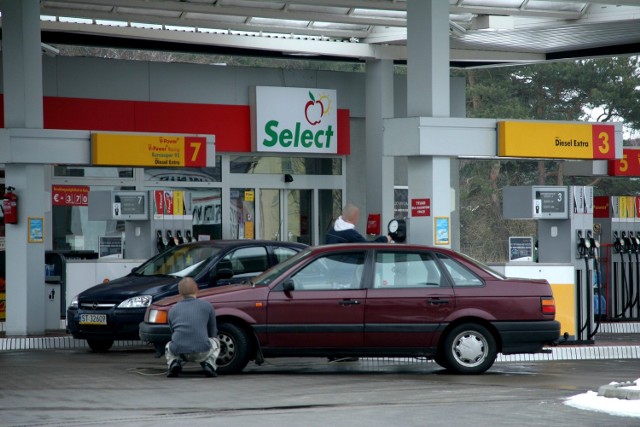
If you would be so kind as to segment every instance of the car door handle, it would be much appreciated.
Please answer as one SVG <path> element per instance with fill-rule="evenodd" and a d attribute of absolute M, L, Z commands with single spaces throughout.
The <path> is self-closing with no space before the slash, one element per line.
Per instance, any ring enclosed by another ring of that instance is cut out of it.
<path fill-rule="evenodd" d="M 339 305 L 345 306 L 352 305 L 356 305 L 360 304 L 360 300 L 344 299 L 339 302 Z"/>
<path fill-rule="evenodd" d="M 448 304 L 450 300 L 446 299 L 434 298 L 430 298 L 427 300 L 430 305 L 439 305 Z"/>

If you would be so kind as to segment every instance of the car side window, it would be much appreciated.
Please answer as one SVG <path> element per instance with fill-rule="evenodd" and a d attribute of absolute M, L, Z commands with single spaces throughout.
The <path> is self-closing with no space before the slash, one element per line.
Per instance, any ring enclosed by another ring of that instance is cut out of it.
<path fill-rule="evenodd" d="M 319 290 L 342 289 L 358 289 L 362 288 L 362 277 L 365 259 L 365 251 L 360 252 L 348 252 L 320 257 L 312 261 L 297 272 L 291 277 L 294 285 L 294 290 Z"/>
<path fill-rule="evenodd" d="M 281 263 L 299 252 L 295 250 L 290 248 L 282 247 L 275 247 L 274 249 L 273 247 L 273 252 L 277 260 L 277 263 Z"/>
<path fill-rule="evenodd" d="M 222 263 L 226 264 L 230 263 L 232 269 L 234 273 L 234 277 L 251 277 L 259 274 L 266 270 L 268 266 L 266 248 L 261 246 L 257 247 L 247 247 L 237 249 L 229 253 L 223 258 Z"/>
<path fill-rule="evenodd" d="M 474 273 L 457 261 L 442 254 L 438 254 L 439 259 L 444 265 L 454 283 L 455 286 L 481 286 L 485 283 Z"/>
<path fill-rule="evenodd" d="M 425 252 L 385 251 L 381 251 L 376 254 L 376 262 L 374 282 L 374 288 L 403 288 L 426 287 L 440 287 L 442 284 L 442 276 L 435 259 L 432 254 Z"/>

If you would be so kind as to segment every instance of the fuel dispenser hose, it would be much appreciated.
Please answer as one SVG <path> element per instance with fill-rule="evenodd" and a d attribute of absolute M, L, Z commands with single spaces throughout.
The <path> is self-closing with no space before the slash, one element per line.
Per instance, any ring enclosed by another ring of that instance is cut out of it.
<path fill-rule="evenodd" d="M 597 334 L 602 321 L 602 314 L 603 306 L 601 300 L 601 284 L 600 279 L 599 254 L 597 253 L 598 249 L 595 249 L 594 254 L 594 263 L 595 283 L 595 287 L 597 291 L 598 295 L 598 306 L 599 310 L 597 316 L 594 312 L 595 322 L 595 326 L 593 331 L 589 334 L 587 339 L 590 340 Z"/>
<path fill-rule="evenodd" d="M 634 280 L 630 271 L 629 281 L 627 281 L 626 274 L 624 270 L 624 261 L 623 252 L 620 252 L 621 262 L 621 267 L 623 283 L 623 290 L 626 291 L 626 301 L 624 301 L 624 305 L 620 313 L 615 316 L 617 318 L 622 318 L 627 310 L 629 310 L 633 305 L 633 289 L 630 283 Z M 631 254 L 629 251 L 628 256 L 629 260 L 629 264 L 631 267 L 632 259 Z"/>

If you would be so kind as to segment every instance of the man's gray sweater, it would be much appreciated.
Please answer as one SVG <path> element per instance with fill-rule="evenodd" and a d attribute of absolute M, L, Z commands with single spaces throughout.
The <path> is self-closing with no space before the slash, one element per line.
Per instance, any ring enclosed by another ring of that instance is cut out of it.
<path fill-rule="evenodd" d="M 172 332 L 170 348 L 174 354 L 184 354 L 207 351 L 211 349 L 211 345 L 208 338 L 212 338 L 217 337 L 217 327 L 214 308 L 209 302 L 193 298 L 184 298 L 169 310 L 169 325 Z"/>

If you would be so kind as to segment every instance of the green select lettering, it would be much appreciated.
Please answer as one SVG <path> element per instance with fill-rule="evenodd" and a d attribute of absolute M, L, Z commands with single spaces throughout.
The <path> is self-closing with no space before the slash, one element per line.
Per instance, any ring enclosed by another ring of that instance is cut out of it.
<path fill-rule="evenodd" d="M 300 147 L 309 148 L 313 145 L 318 148 L 330 148 L 331 144 L 331 139 L 334 134 L 331 124 L 324 130 L 319 130 L 315 133 L 308 129 L 301 131 L 301 123 L 297 122 L 294 131 L 288 129 L 284 129 L 279 132 L 277 128 L 280 123 L 276 120 L 271 120 L 265 124 L 265 132 L 269 137 L 263 140 L 262 144 L 267 147 L 272 147 L 279 143 L 283 148 L 294 147 Z"/>

